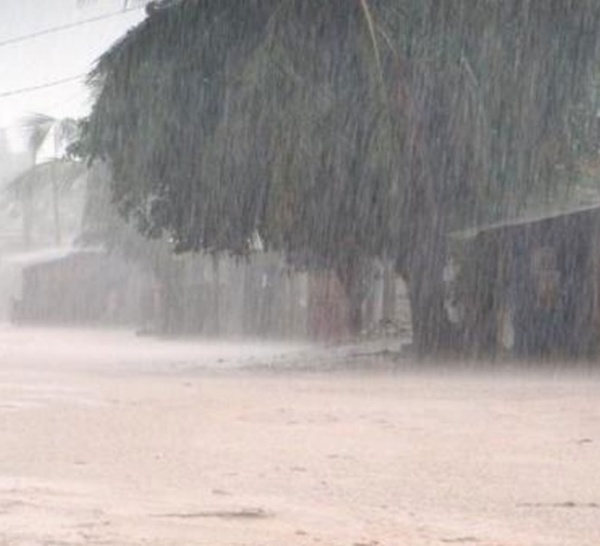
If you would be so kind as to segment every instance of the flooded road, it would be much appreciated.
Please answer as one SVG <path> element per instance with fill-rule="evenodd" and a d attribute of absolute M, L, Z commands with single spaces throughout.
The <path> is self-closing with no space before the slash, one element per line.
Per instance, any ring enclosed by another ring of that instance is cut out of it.
<path fill-rule="evenodd" d="M 147 340 L 120 333 L 3 329 L 0 335 L 0 543 L 14 546 L 39 544 L 170 545 L 309 545 L 372 546 L 470 544 L 481 546 L 597 546 L 600 541 L 600 384 L 599 374 L 468 374 L 457 371 L 434 375 L 409 369 L 390 372 L 271 373 L 243 370 L 263 362 L 272 363 L 302 348 L 246 344 L 241 346 Z"/>

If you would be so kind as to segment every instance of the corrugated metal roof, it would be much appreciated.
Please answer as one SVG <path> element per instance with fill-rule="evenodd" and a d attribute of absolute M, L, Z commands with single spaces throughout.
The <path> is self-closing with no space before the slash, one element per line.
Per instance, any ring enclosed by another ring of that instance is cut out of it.
<path fill-rule="evenodd" d="M 600 202 L 599 204 L 589 205 L 544 213 L 528 215 L 512 219 L 496 222 L 490 224 L 469 228 L 451 233 L 449 236 L 455 239 L 468 239 L 473 238 L 482 233 L 524 226 L 558 218 L 581 214 L 589 212 L 600 212 Z"/>

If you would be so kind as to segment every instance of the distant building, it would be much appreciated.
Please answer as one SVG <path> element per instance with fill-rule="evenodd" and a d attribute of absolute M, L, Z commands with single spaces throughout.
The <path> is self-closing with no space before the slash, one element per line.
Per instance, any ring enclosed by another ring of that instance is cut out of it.
<path fill-rule="evenodd" d="M 85 249 L 70 249 L 54 251 L 42 251 L 12 256 L 5 260 L 4 270 L 9 264 L 20 278 L 18 289 L 13 297 L 10 319 L 17 324 L 29 323 L 73 325 L 127 324 L 134 325 L 139 321 L 142 284 L 143 280 L 136 268 L 120 259 L 101 250 Z"/>
<path fill-rule="evenodd" d="M 44 250 L 0 256 L 0 285 L 3 289 L 0 301 L 0 318 L 8 313 L 8 319 L 17 324 L 130 326 L 142 334 L 193 335 L 234 337 L 311 339 L 326 342 L 344 341 L 350 335 L 347 299 L 341 284 L 334 273 L 323 271 L 303 271 L 290 268 L 280 254 L 258 251 L 248 259 L 192 253 L 176 256 L 169 254 L 159 268 L 146 263 L 129 261 L 116 253 L 90 247 Z M 364 302 L 364 335 L 374 334 L 384 322 L 383 275 L 377 275 L 371 279 L 369 293 Z M 397 301 L 395 281 L 388 298 Z M 393 316 L 387 316 L 388 323 L 393 322 Z"/>

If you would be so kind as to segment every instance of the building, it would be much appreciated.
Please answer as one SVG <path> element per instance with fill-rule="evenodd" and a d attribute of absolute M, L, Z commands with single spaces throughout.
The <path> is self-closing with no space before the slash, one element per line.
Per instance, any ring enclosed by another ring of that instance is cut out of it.
<path fill-rule="evenodd" d="M 66 325 L 137 324 L 140 314 L 140 292 L 144 283 L 137 268 L 102 250 L 86 249 L 67 249 L 61 250 L 40 251 L 18 255 L 5 259 L 4 270 L 10 265 L 19 278 L 19 288 L 13 296 L 10 318 L 15 323 L 61 324 Z"/>
<path fill-rule="evenodd" d="M 501 223 L 466 232 L 452 234 L 450 238 L 452 268 L 448 279 L 450 316 L 459 328 L 461 349 L 476 356 L 501 355 L 540 358 L 586 358 L 595 356 L 600 348 L 600 205 L 542 216 Z"/>

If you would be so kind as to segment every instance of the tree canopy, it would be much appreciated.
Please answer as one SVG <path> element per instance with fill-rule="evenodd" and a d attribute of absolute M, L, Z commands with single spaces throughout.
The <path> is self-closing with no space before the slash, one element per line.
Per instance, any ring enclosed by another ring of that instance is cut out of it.
<path fill-rule="evenodd" d="M 146 19 L 101 57 L 89 80 L 98 94 L 88 126 L 86 146 L 91 156 L 108 160 L 112 170 L 113 197 L 123 214 L 135 219 L 143 233 L 152 237 L 168 234 L 178 251 L 200 250 L 245 252 L 255 232 L 271 247 L 285 251 L 291 258 L 349 270 L 356 257 L 386 256 L 394 259 L 410 286 L 416 332 L 423 344 L 437 344 L 445 234 L 448 230 L 517 212 L 530 196 L 549 193 L 569 182 L 573 155 L 571 113 L 574 105 L 591 104 L 586 97 L 597 59 L 600 24 L 600 3 L 592 0 L 182 0 L 156 3 Z"/>

